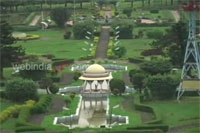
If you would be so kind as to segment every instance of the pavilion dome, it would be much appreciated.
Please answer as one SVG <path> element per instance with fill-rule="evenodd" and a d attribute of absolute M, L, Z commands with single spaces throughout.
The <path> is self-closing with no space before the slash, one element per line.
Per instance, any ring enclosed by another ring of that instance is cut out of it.
<path fill-rule="evenodd" d="M 106 73 L 106 71 L 104 67 L 98 64 L 92 64 L 94 65 L 90 65 L 86 70 L 85 73 L 90 74 L 99 74 Z"/>

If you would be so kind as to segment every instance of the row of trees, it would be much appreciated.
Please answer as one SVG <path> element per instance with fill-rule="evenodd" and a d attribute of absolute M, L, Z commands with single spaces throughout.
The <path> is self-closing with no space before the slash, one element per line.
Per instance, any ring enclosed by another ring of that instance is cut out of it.
<path fill-rule="evenodd" d="M 41 9 L 43 9 L 44 4 L 48 4 L 51 9 L 53 5 L 58 4 L 64 4 L 66 8 L 67 6 L 67 4 L 70 3 L 76 3 L 74 4 L 80 3 L 80 7 L 82 8 L 83 3 L 88 2 L 90 1 L 88 0 L 74 0 L 76 1 L 70 0 L 1 0 L 0 5 L 1 3 L 1 10 L 9 8 L 11 11 L 13 7 L 14 8 L 15 8 L 17 12 L 19 6 L 23 6 L 23 7 L 31 5 L 40 5 Z"/>
<path fill-rule="evenodd" d="M 172 98 L 174 95 L 177 87 L 179 83 L 179 81 L 176 77 L 176 76 L 170 74 L 170 73 L 172 66 L 169 61 L 161 60 L 154 60 L 152 61 L 146 62 L 141 64 L 140 69 L 134 69 L 129 72 L 129 74 L 131 81 L 135 88 L 136 88 L 139 90 L 140 94 L 144 94 L 147 99 L 148 97 L 148 99 L 153 97 L 155 99 L 165 99 Z"/>

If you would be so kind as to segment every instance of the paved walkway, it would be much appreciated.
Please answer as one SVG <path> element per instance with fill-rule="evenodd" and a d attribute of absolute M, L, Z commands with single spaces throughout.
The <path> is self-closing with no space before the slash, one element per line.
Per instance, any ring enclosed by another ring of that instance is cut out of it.
<path fill-rule="evenodd" d="M 98 45 L 97 48 L 96 58 L 99 59 L 103 59 L 107 57 L 107 51 L 110 38 L 110 32 L 109 34 L 110 30 L 110 26 L 103 26 L 102 29 L 100 37 L 100 40 Z"/>
<path fill-rule="evenodd" d="M 176 22 L 178 22 L 180 19 L 180 15 L 178 11 L 171 11 L 174 17 Z"/>
<path fill-rule="evenodd" d="M 36 15 L 32 21 L 29 25 L 30 26 L 35 26 L 38 22 L 40 19 L 40 15 Z"/>

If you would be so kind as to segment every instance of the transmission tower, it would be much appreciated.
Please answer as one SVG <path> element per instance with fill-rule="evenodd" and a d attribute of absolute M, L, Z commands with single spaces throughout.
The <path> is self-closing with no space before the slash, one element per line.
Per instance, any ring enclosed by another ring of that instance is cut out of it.
<path fill-rule="evenodd" d="M 196 33 L 196 14 L 199 13 L 200 9 L 200 5 L 195 3 L 194 0 L 190 0 L 189 4 L 183 6 L 183 9 L 188 12 L 189 12 L 189 34 L 185 53 L 184 62 L 182 70 L 181 81 L 178 91 L 177 99 L 179 100 L 182 95 L 183 95 L 184 91 L 198 91 L 199 95 L 200 89 L 200 56 L 199 47 L 197 42 Z"/>

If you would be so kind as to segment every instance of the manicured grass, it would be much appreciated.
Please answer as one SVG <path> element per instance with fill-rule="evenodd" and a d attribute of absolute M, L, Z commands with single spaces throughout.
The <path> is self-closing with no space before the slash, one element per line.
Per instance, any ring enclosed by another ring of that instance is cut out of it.
<path fill-rule="evenodd" d="M 133 100 L 133 96 L 129 95 L 124 95 L 126 96 L 110 96 L 110 111 L 111 113 L 111 109 L 112 107 L 112 114 L 126 116 L 130 117 L 129 118 L 129 125 L 125 125 L 127 126 L 140 125 L 142 123 L 140 118 L 140 114 L 136 111 L 134 109 L 134 104 L 133 106 L 134 101 Z M 115 106 L 118 105 L 120 106 L 117 108 L 113 108 Z M 131 98 L 132 100 L 132 101 L 130 100 Z"/>
<path fill-rule="evenodd" d="M 140 30 L 144 32 L 145 33 L 149 31 L 154 31 L 158 30 L 163 32 L 165 34 L 167 29 L 170 29 L 170 27 L 137 27 L 133 29 L 134 35 L 137 35 Z"/>
<path fill-rule="evenodd" d="M 146 103 L 146 104 L 150 105 L 155 109 L 156 113 L 159 113 L 162 117 L 163 123 L 172 126 L 183 125 L 188 124 L 192 122 L 197 122 L 200 120 L 196 118 L 199 118 L 200 107 L 199 106 L 199 98 L 197 97 L 185 97 L 179 102 L 176 100 L 159 101 L 155 101 Z"/>
<path fill-rule="evenodd" d="M 120 40 L 121 43 L 118 45 L 123 46 L 126 48 L 127 52 L 124 58 L 130 58 L 139 57 L 141 56 L 140 53 L 145 50 L 148 49 L 149 49 L 152 47 L 148 44 L 150 43 L 154 40 L 150 39 L 125 39 L 127 40 L 123 39 L 125 40 Z"/>
<path fill-rule="evenodd" d="M 71 59 L 77 59 L 82 56 L 85 56 L 90 53 L 89 52 L 83 51 L 82 48 L 86 47 L 84 43 L 84 40 L 66 40 L 63 38 L 64 30 L 56 29 L 47 29 L 49 30 L 42 31 L 28 32 L 28 34 L 36 34 L 41 36 L 41 38 L 37 40 L 30 40 L 25 42 L 23 41 L 18 41 L 16 44 L 16 46 L 22 45 L 21 46 L 26 49 L 25 50 L 26 54 L 31 55 L 38 55 L 53 54 L 56 58 Z"/>
<path fill-rule="evenodd" d="M 41 126 L 49 129 L 58 130 L 66 130 L 67 128 L 63 126 L 53 125 L 54 118 L 56 117 L 63 116 L 67 116 L 71 114 L 75 114 L 76 112 L 77 107 L 79 102 L 79 98 L 77 95 L 71 102 L 68 107 L 70 109 L 68 110 L 64 110 L 58 113 L 50 115 L 45 116 L 45 117 L 42 123 L 41 122 Z M 68 98 L 67 97 L 69 98 L 70 97 L 68 96 L 64 98 Z"/>

